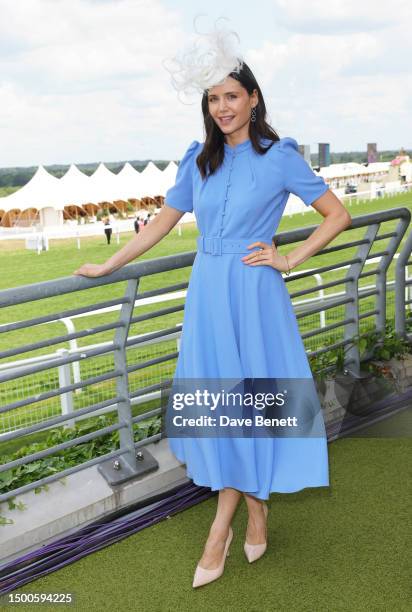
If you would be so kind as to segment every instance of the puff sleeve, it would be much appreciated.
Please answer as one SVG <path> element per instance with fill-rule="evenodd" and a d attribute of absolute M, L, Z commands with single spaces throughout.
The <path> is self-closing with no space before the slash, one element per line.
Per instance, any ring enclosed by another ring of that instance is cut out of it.
<path fill-rule="evenodd" d="M 297 141 L 289 137 L 280 139 L 279 144 L 281 150 L 284 156 L 283 165 L 283 169 L 285 181 L 285 190 L 296 195 L 304 202 L 306 206 L 309 206 L 330 188 L 320 175 L 316 175 L 299 151 Z"/>
<path fill-rule="evenodd" d="M 189 146 L 179 164 L 176 176 L 175 184 L 166 191 L 165 198 L 165 204 L 184 212 L 193 212 L 193 176 L 196 154 L 199 143 L 195 140 Z"/>

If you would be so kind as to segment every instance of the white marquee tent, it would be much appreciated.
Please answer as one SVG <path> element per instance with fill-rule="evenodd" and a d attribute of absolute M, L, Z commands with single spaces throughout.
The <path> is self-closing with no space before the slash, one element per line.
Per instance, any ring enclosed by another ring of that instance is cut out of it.
<path fill-rule="evenodd" d="M 164 171 L 159 170 L 151 160 L 142 172 L 136 171 L 130 163 L 126 163 L 122 169 L 117 175 L 111 172 L 102 162 L 90 177 L 84 174 L 73 164 L 62 178 L 58 179 L 49 173 L 43 166 L 39 167 L 29 182 L 11 195 L 0 198 L 0 210 L 7 211 L 15 209 L 20 210 L 50 208 L 61 211 L 65 206 L 76 205 L 80 206 L 87 203 L 111 202 L 117 200 L 126 200 L 130 198 L 153 197 L 159 195 L 164 196 L 168 188 L 174 184 L 178 165 L 171 161 Z"/>
<path fill-rule="evenodd" d="M 112 172 L 102 163 L 100 163 L 96 170 L 89 178 L 88 188 L 87 192 L 82 196 L 87 198 L 82 203 L 92 202 L 95 203 L 106 201 L 110 202 L 120 198 L 120 192 L 121 186 L 116 175 Z"/>
<path fill-rule="evenodd" d="M 168 165 L 163 171 L 159 181 L 159 195 L 165 196 L 167 190 L 170 186 L 174 185 L 176 177 L 178 167 L 175 162 L 171 161 Z"/>
<path fill-rule="evenodd" d="M 121 184 L 121 189 L 120 198 L 125 199 L 142 197 L 138 195 L 141 194 L 141 175 L 128 161 L 123 167 L 117 176 Z"/>
<path fill-rule="evenodd" d="M 163 195 L 158 192 L 159 186 L 162 181 L 162 173 L 152 161 L 149 162 L 142 172 L 141 175 L 141 181 L 140 185 L 141 191 L 140 195 L 138 197 L 159 195 Z"/>
<path fill-rule="evenodd" d="M 55 177 L 46 171 L 43 166 L 39 166 L 37 170 L 29 182 L 18 190 L 8 196 L 0 198 L 0 209 L 6 211 L 14 209 L 20 209 L 52 207 L 60 211 L 64 206 L 60 184 L 60 180 Z"/>
<path fill-rule="evenodd" d="M 73 164 L 72 164 L 69 169 L 63 177 L 59 179 L 59 183 L 62 193 L 64 193 L 64 200 L 67 206 L 69 204 L 76 204 L 80 205 L 84 202 L 88 202 L 89 188 L 89 184 L 90 178 L 82 172 Z"/>

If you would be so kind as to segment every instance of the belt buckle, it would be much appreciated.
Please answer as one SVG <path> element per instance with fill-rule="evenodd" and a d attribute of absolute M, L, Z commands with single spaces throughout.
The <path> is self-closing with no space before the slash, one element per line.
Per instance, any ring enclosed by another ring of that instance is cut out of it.
<path fill-rule="evenodd" d="M 213 237 L 212 242 L 212 255 L 221 255 L 222 253 L 222 239 L 219 237 Z"/>

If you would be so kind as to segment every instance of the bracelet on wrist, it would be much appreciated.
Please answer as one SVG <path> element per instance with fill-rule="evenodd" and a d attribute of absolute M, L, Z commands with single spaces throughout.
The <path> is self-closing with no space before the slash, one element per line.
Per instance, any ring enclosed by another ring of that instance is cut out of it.
<path fill-rule="evenodd" d="M 286 273 L 287 276 L 289 276 L 291 271 L 290 269 L 289 262 L 287 256 L 288 255 L 283 256 L 285 257 L 287 263 L 288 269 L 288 271 Z"/>

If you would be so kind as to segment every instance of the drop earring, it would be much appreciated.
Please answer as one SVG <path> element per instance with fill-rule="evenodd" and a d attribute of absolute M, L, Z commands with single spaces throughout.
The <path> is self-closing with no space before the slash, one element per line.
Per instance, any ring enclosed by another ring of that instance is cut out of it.
<path fill-rule="evenodd" d="M 251 121 L 254 122 L 256 121 L 256 109 L 254 106 L 251 110 Z"/>

